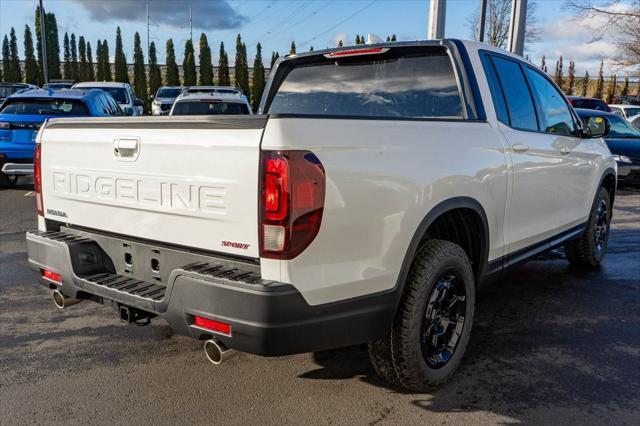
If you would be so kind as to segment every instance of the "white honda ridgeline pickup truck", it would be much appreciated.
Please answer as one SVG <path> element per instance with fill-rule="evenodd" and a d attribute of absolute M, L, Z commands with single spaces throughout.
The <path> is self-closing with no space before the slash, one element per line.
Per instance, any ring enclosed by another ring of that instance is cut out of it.
<path fill-rule="evenodd" d="M 164 318 L 178 333 L 206 341 L 204 350 L 211 361 L 219 364 L 236 350 L 270 357 L 367 343 L 374 370 L 391 383 L 417 391 L 428 390 L 450 378 L 460 363 L 472 329 L 476 286 L 486 278 L 562 244 L 572 265 L 598 266 L 606 249 L 616 184 L 616 165 L 601 137 L 583 126 L 561 92 L 546 75 L 520 57 L 474 42 L 445 40 L 383 44 L 312 52 L 285 57 L 272 71 L 260 107 L 261 116 L 232 116 L 53 119 L 39 130 L 35 175 L 39 230 L 27 233 L 29 259 L 61 309 L 84 299 L 112 305 L 124 321 L 146 324 L 154 317 Z"/>

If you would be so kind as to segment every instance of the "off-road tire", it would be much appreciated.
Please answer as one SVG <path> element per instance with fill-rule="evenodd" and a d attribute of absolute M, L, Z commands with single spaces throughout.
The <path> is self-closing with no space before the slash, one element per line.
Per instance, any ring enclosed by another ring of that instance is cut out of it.
<path fill-rule="evenodd" d="M 586 229 L 584 233 L 580 238 L 570 242 L 565 245 L 565 254 L 570 263 L 574 266 L 591 268 L 600 266 L 600 265 L 605 254 L 608 241 L 612 210 L 610 200 L 610 196 L 606 188 L 600 186 L 595 200 L 592 206 L 588 220 Z M 602 206 L 606 206 L 606 224 L 604 228 L 605 232 L 604 242 L 597 243 L 597 236 L 596 232 L 599 226 L 602 231 L 602 224 L 598 222 L 603 218 L 599 210 Z"/>
<path fill-rule="evenodd" d="M 370 361 L 375 371 L 379 377 L 391 384 L 398 387 L 403 387 L 399 380 L 393 362 L 391 350 L 391 334 L 389 333 L 383 337 L 368 344 L 368 350 Z"/>
<path fill-rule="evenodd" d="M 429 391 L 445 382 L 453 375 L 460 363 L 468 343 L 473 321 L 475 297 L 474 275 L 471 264 L 464 250 L 459 246 L 451 242 L 433 239 L 427 241 L 420 246 L 413 260 L 403 291 L 397 314 L 394 320 L 389 338 L 391 355 L 391 364 L 389 363 L 384 346 L 375 361 L 383 360 L 373 365 L 381 376 L 394 383 L 395 377 L 402 387 L 419 392 Z M 450 358 L 441 366 L 434 368 L 427 363 L 422 348 L 421 338 L 428 299 L 432 294 L 435 285 L 439 283 L 443 275 L 454 273 L 464 291 L 465 298 L 464 311 L 464 323 Z"/>

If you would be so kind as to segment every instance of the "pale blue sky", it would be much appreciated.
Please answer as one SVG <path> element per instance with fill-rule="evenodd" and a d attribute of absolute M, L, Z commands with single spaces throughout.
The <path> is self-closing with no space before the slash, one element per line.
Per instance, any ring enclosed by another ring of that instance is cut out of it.
<path fill-rule="evenodd" d="M 232 58 L 236 33 L 241 33 L 252 59 L 257 41 L 262 43 L 265 58 L 270 57 L 271 51 L 288 52 L 291 41 L 295 40 L 299 51 L 335 46 L 336 41 L 341 38 L 347 43 L 352 42 L 356 34 L 372 33 L 382 37 L 395 33 L 400 40 L 425 39 L 429 0 L 175 0 L 170 2 L 154 0 L 150 3 L 151 40 L 156 42 L 160 59 L 163 63 L 166 38 L 174 38 L 177 56 L 180 62 L 185 40 L 189 37 L 189 5 L 193 8 L 194 40 L 203 31 L 207 34 L 216 62 L 219 43 L 223 40 Z M 146 0 L 44 0 L 45 10 L 56 13 L 61 39 L 65 31 L 74 32 L 90 41 L 94 50 L 98 38 L 108 38 L 112 55 L 114 49 L 115 27 L 121 25 L 127 60 L 132 61 L 133 35 L 137 30 L 146 44 Z M 538 42 L 526 44 L 526 51 L 534 63 L 539 63 L 542 54 L 547 54 L 550 69 L 560 54 L 576 61 L 578 73 L 588 68 L 591 73 L 595 71 L 601 58 L 610 53 L 613 47 L 609 38 L 591 44 L 592 34 L 585 26 L 567 22 L 570 17 L 564 6 L 564 0 L 537 0 L 536 15 L 542 34 Z M 22 53 L 22 33 L 26 23 L 32 26 L 36 0 L 0 0 L 0 35 L 7 33 L 13 25 L 19 36 L 20 55 Z M 470 38 L 467 19 L 479 6 L 481 0 L 449 0 L 447 4 L 446 37 Z"/>

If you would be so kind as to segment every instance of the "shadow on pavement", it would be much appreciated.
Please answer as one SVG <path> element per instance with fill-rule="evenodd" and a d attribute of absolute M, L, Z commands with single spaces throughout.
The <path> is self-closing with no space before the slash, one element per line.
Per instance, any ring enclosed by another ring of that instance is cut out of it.
<path fill-rule="evenodd" d="M 478 294 L 474 327 L 470 343 L 460 369 L 448 384 L 411 402 L 416 406 L 433 412 L 488 411 L 515 418 L 528 416 L 532 409 L 560 406 L 564 408 L 604 407 L 608 410 L 622 409 L 637 410 L 640 381 L 640 296 L 640 229 L 614 229 L 604 267 L 593 271 L 575 270 L 569 266 L 560 250 L 513 270 L 498 281 L 482 287 Z M 385 387 L 394 392 L 406 393 L 387 384 L 377 377 L 370 364 L 365 345 L 344 349 L 315 353 L 314 360 L 321 368 L 302 374 L 302 378 L 321 380 L 358 378 L 375 386 Z M 633 265 L 637 267 L 625 270 L 624 265 Z"/>

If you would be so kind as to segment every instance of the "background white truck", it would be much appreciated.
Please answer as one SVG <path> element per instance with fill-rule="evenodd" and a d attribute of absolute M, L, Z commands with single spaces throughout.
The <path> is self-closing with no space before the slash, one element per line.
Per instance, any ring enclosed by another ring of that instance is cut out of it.
<path fill-rule="evenodd" d="M 111 304 L 125 321 L 145 323 L 155 316 L 164 318 L 179 333 L 207 341 L 204 348 L 210 360 L 219 363 L 231 354 L 229 348 L 264 355 L 283 355 L 368 342 L 374 369 L 389 382 L 420 391 L 441 383 L 453 374 L 467 346 L 474 315 L 474 288 L 486 278 L 553 247 L 565 244 L 568 259 L 576 265 L 597 266 L 605 252 L 616 182 L 616 165 L 602 139 L 584 129 L 563 95 L 545 74 L 520 58 L 483 44 L 450 40 L 362 46 L 287 56 L 273 70 L 260 107 L 263 115 L 223 117 L 169 117 L 50 120 L 38 135 L 36 178 L 39 229 L 27 234 L 29 261 L 41 274 L 59 308 L 87 299 Z"/>

